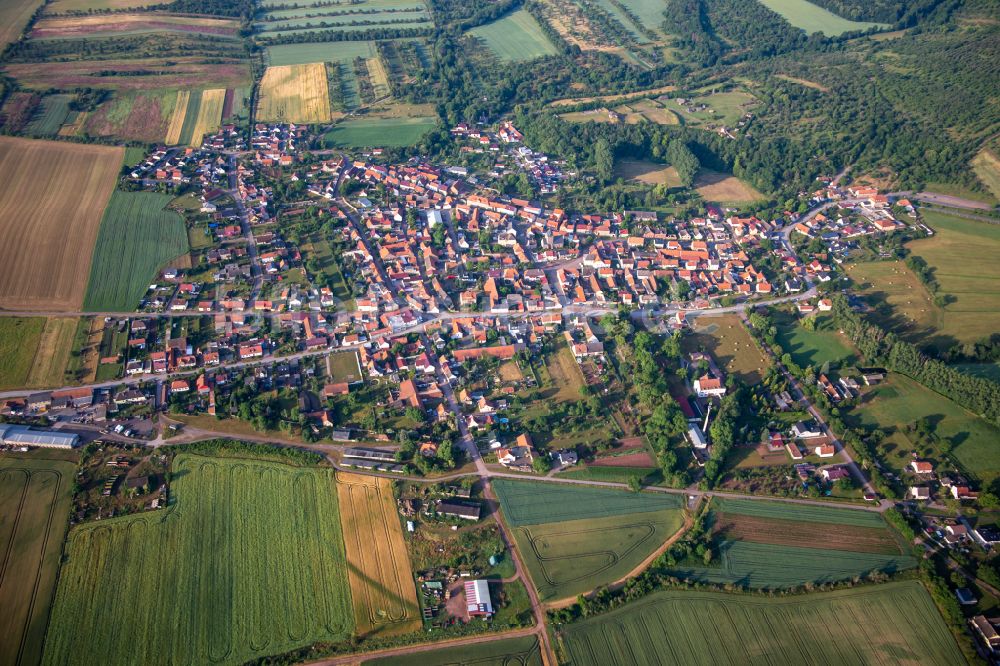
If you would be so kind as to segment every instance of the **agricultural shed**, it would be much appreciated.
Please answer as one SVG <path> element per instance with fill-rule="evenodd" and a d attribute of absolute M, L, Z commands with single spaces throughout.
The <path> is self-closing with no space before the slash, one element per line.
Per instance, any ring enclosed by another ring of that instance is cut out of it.
<path fill-rule="evenodd" d="M 478 503 L 441 500 L 438 505 L 438 513 L 447 516 L 457 517 L 469 520 L 479 520 L 481 512 L 481 507 Z"/>
<path fill-rule="evenodd" d="M 23 426 L 16 426 L 0 425 L 0 442 L 12 446 L 30 446 L 52 448 L 62 448 L 67 449 L 76 447 L 79 443 L 79 436 L 72 433 L 66 433 L 47 430 L 36 430 Z"/>
<path fill-rule="evenodd" d="M 492 616 L 494 612 L 490 596 L 488 584 L 486 580 L 479 579 L 472 581 L 465 582 L 465 589 L 467 608 L 470 616 Z"/>

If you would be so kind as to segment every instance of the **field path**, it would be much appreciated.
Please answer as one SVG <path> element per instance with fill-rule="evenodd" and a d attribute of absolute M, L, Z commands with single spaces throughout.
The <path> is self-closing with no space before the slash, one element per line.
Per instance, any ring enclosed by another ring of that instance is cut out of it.
<path fill-rule="evenodd" d="M 353 654 L 305 663 L 317 666 L 347 666 L 361 663 L 372 659 L 419 653 L 443 649 L 529 636 L 538 634 L 539 630 L 535 627 L 531 627 L 503 632 L 417 644 L 371 651 L 360 654 Z M 556 662 L 549 662 L 554 666 Z"/>

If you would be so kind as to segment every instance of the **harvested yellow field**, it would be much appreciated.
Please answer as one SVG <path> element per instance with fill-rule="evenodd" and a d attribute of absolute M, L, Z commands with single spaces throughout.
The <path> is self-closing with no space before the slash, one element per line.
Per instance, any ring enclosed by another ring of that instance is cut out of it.
<path fill-rule="evenodd" d="M 982 149 L 975 157 L 972 161 L 974 171 L 982 183 L 987 187 L 994 197 L 1000 200 L 1000 158 L 988 149 Z"/>
<path fill-rule="evenodd" d="M 257 113 L 258 120 L 277 122 L 312 123 L 330 122 L 331 118 L 331 110 L 328 91 L 326 68 L 324 62 L 299 65 L 277 66 L 268 67 L 261 81 Z"/>
<path fill-rule="evenodd" d="M 697 177 L 694 184 L 697 191 L 706 201 L 720 203 L 742 203 L 756 201 L 765 197 L 749 184 L 734 176 L 703 169 Z"/>
<path fill-rule="evenodd" d="M 196 121 L 189 143 L 192 146 L 200 146 L 204 135 L 210 132 L 214 132 L 221 124 L 226 88 L 212 89 L 203 91 Z"/>
<path fill-rule="evenodd" d="M 382 62 L 379 56 L 366 60 L 366 66 L 376 99 L 381 99 L 391 95 L 391 89 L 388 75 Z"/>
<path fill-rule="evenodd" d="M 337 487 L 347 559 L 349 580 L 354 609 L 357 633 L 361 636 L 376 634 L 384 635 L 404 633 L 418 629 L 422 626 L 410 562 L 391 489 L 391 480 L 383 478 L 338 472 Z"/>
<path fill-rule="evenodd" d="M 48 318 L 41 334 L 32 365 L 27 380 L 27 387 L 34 388 L 56 387 L 64 384 L 64 374 L 69 361 L 70 355 L 77 326 L 77 318 Z"/>
<path fill-rule="evenodd" d="M 93 252 L 104 209 L 116 184 L 125 148 L 0 137 L 0 238 L 0 307 L 15 310 L 80 311 L 87 284 Z"/>
<path fill-rule="evenodd" d="M 174 145 L 179 144 L 182 131 L 191 94 L 189 90 L 177 91 L 177 97 L 166 136 L 165 143 L 169 145 Z"/>

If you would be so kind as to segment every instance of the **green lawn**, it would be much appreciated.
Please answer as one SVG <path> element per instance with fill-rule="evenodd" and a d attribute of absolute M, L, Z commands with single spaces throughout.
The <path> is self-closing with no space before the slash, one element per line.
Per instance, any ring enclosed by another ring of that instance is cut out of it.
<path fill-rule="evenodd" d="M 835 36 L 851 31 L 866 30 L 873 27 L 886 28 L 886 24 L 848 20 L 806 0 L 759 0 L 763 5 L 782 16 L 795 27 L 801 28 L 807 33 L 821 32 L 827 36 Z"/>
<path fill-rule="evenodd" d="M 842 367 L 856 363 L 857 357 L 848 340 L 836 330 L 832 317 L 825 315 L 814 315 L 817 327 L 812 331 L 808 330 L 793 317 L 782 313 L 774 316 L 778 331 L 777 340 L 784 351 L 790 354 L 794 362 L 802 368 L 809 367 L 819 368 L 825 363 L 838 364 Z"/>
<path fill-rule="evenodd" d="M 161 268 L 171 260 L 188 251 L 188 241 L 184 221 L 178 214 L 164 209 L 173 196 L 143 192 L 124 192 L 115 190 L 104 213 L 95 247 L 84 305 L 86 311 L 128 311 L 134 309 Z"/>
<path fill-rule="evenodd" d="M 38 664 L 41 658 L 44 637 L 71 506 L 73 482 L 76 466 L 73 462 L 46 458 L 60 453 L 47 451 L 26 455 L 5 453 L 0 460 L 0 551 L 5 554 L 0 574 L 0 627 L 5 640 L 0 640 L 0 664 Z"/>
<path fill-rule="evenodd" d="M 683 509 L 675 509 L 546 523 L 515 528 L 513 534 L 522 557 L 542 601 L 570 598 L 611 583 L 627 575 L 683 526 Z"/>
<path fill-rule="evenodd" d="M 744 664 L 796 665 L 806 663 L 843 664 L 965 664 L 965 659 L 929 594 L 918 581 L 910 581 L 831 592 L 776 598 L 696 591 L 661 591 L 607 613 L 573 623 L 560 629 L 569 664 L 589 666 L 671 663 L 691 665 Z"/>
<path fill-rule="evenodd" d="M 376 658 L 365 662 L 366 666 L 512 666 L 542 666 L 542 660 L 537 638 L 533 635 L 519 638 L 503 639 L 463 646 L 414 653 L 392 657 Z"/>
<path fill-rule="evenodd" d="M 25 386 L 32 366 L 34 357 L 45 325 L 45 319 L 41 317 L 22 318 L 18 317 L 1 317 L 0 322 L 0 389 L 11 389 Z"/>
<path fill-rule="evenodd" d="M 556 49 L 548 39 L 535 19 L 527 10 L 521 9 L 491 23 L 474 28 L 469 34 L 482 40 L 491 51 L 502 61 L 525 61 L 558 53 Z"/>
<path fill-rule="evenodd" d="M 44 664 L 91 663 L 98 654 L 102 662 L 118 664 L 181 663 L 240 664 L 316 642 L 345 640 L 353 630 L 353 615 L 347 581 L 345 553 L 332 470 L 300 467 L 242 458 L 210 458 L 182 453 L 174 459 L 169 509 L 82 525 L 71 532 L 45 647 Z"/>
<path fill-rule="evenodd" d="M 887 462 L 898 470 L 905 466 L 911 459 L 906 437 L 903 430 L 906 425 L 925 417 L 932 418 L 936 435 L 942 440 L 949 441 L 954 447 L 952 455 L 967 471 L 988 481 L 1000 475 L 1000 449 L 996 446 L 1000 438 L 1000 429 L 964 409 L 956 403 L 934 392 L 915 381 L 897 373 L 891 373 L 887 381 L 865 393 L 861 407 L 853 409 L 848 416 L 850 424 L 873 428 L 877 427 L 892 433 L 898 431 L 900 436 L 891 442 L 897 446 L 887 457 Z M 931 454 L 932 459 L 941 459 L 940 452 Z"/>

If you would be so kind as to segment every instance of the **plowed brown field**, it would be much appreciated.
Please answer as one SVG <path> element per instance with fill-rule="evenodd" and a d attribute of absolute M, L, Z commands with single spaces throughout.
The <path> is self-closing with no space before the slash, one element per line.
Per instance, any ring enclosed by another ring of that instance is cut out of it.
<path fill-rule="evenodd" d="M 0 307 L 19 310 L 80 310 L 87 282 L 92 255 L 103 211 L 115 186 L 124 152 L 123 148 L 0 137 L 0 236 Z"/>
<path fill-rule="evenodd" d="M 900 554 L 900 548 L 887 529 L 832 524 L 826 523 L 785 520 L 715 512 L 714 530 L 729 540 L 768 544 L 882 554 Z"/>

